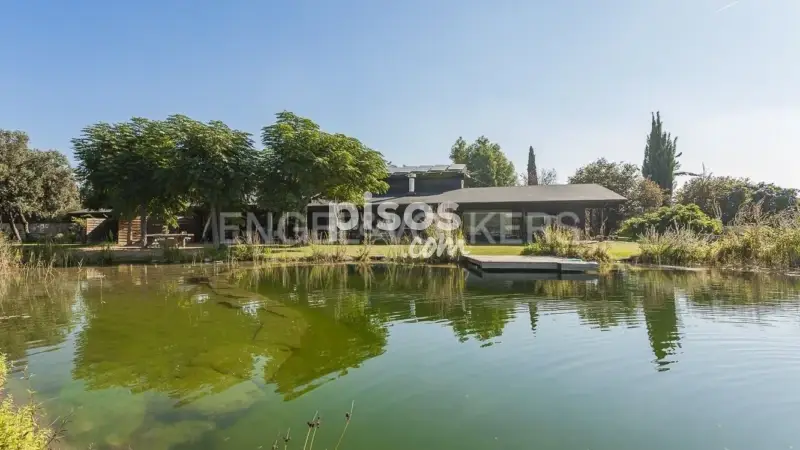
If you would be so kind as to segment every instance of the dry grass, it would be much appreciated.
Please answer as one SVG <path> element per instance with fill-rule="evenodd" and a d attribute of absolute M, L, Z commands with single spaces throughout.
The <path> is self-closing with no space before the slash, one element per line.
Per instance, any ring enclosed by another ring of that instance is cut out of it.
<path fill-rule="evenodd" d="M 782 270 L 800 268 L 800 215 L 795 211 L 787 211 L 771 216 L 762 215 L 757 204 L 743 208 L 738 214 L 733 226 L 726 228 L 720 236 L 713 239 L 686 229 L 674 228 L 659 234 L 652 230 L 645 234 L 639 241 L 642 251 L 638 259 L 640 262 L 671 265 L 697 265 Z"/>
<path fill-rule="evenodd" d="M 596 261 L 600 263 L 611 263 L 613 259 L 608 246 L 602 243 L 592 245 L 580 242 L 579 237 L 573 229 L 552 226 L 544 229 L 535 242 L 529 244 L 522 250 L 521 255 L 528 255 L 553 256 L 569 258 L 578 258 L 590 261 Z"/>

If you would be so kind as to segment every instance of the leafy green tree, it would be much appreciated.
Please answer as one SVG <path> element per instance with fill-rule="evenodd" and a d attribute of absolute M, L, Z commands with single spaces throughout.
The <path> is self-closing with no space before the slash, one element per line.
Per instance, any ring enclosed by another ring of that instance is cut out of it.
<path fill-rule="evenodd" d="M 79 162 L 77 173 L 85 192 L 91 193 L 92 202 L 111 208 L 121 217 L 131 219 L 138 213 L 141 219 L 142 245 L 146 244 L 147 216 L 161 217 L 168 222 L 174 222 L 177 213 L 186 208 L 186 195 L 176 183 L 178 179 L 176 146 L 170 129 L 165 122 L 133 117 L 130 121 L 114 124 L 100 123 L 84 128 L 80 137 L 72 140 L 75 157 Z"/>
<path fill-rule="evenodd" d="M 640 179 L 638 166 L 631 163 L 609 161 L 603 157 L 599 159 L 579 168 L 573 176 L 569 177 L 568 183 L 573 184 L 599 184 L 614 192 L 627 198 L 630 198 Z"/>
<path fill-rule="evenodd" d="M 314 200 L 328 200 L 364 204 L 364 192 L 383 193 L 389 188 L 385 180 L 389 175 L 382 154 L 368 147 L 356 139 L 342 134 L 334 134 L 323 131 L 311 120 L 286 111 L 276 114 L 276 123 L 264 127 L 262 131 L 262 141 L 265 147 L 261 160 L 259 177 L 262 181 L 258 194 L 260 204 L 276 211 L 306 211 L 307 206 Z"/>
<path fill-rule="evenodd" d="M 534 148 L 530 145 L 528 154 L 527 171 L 527 185 L 537 185 L 539 184 L 537 168 L 535 158 Z"/>
<path fill-rule="evenodd" d="M 204 206 L 210 213 L 212 236 L 215 247 L 220 245 L 220 213 L 225 208 L 235 210 L 244 206 L 251 200 L 258 154 L 254 147 L 250 134 L 230 128 L 222 122 L 214 121 L 203 123 L 181 115 L 172 115 L 166 121 L 167 134 L 171 137 L 175 150 L 176 157 L 173 187 L 175 195 L 185 195 L 192 204 Z"/>
<path fill-rule="evenodd" d="M 56 151 L 44 151 L 28 148 L 29 137 L 24 132 L 0 130 L 0 218 L 4 217 L 8 219 L 16 238 L 21 241 L 21 236 L 15 222 L 19 219 L 25 226 L 25 234 L 29 233 L 28 219 L 32 217 L 47 218 L 56 216 L 76 206 L 77 198 L 77 188 L 72 171 L 65 156 Z"/>
<path fill-rule="evenodd" d="M 593 162 L 579 168 L 574 175 L 568 178 L 568 184 L 599 184 L 628 199 L 625 204 L 607 208 L 590 210 L 587 220 L 592 233 L 597 234 L 608 232 L 615 228 L 619 221 L 637 212 L 637 200 L 634 198 L 642 178 L 637 165 L 630 163 L 609 161 L 603 157 Z"/>
<path fill-rule="evenodd" d="M 633 214 L 640 214 L 646 212 L 652 211 L 663 205 L 663 200 L 664 194 L 657 183 L 651 180 L 643 178 L 639 180 L 629 195 L 629 208 Z"/>
<path fill-rule="evenodd" d="M 663 125 L 659 111 L 652 116 L 651 131 L 647 139 L 645 150 L 644 161 L 642 167 L 642 175 L 646 178 L 651 179 L 657 183 L 665 193 L 665 204 L 671 200 L 675 182 L 675 176 L 680 166 L 677 160 L 682 154 L 676 152 L 677 137 L 672 138 L 670 133 L 663 130 Z"/>
<path fill-rule="evenodd" d="M 771 183 L 760 182 L 752 186 L 753 190 L 753 196 L 752 201 L 761 205 L 762 212 L 771 213 L 776 213 L 788 209 L 798 207 L 798 190 L 791 188 L 783 188 Z"/>
<path fill-rule="evenodd" d="M 452 146 L 450 157 L 453 163 L 465 164 L 470 175 L 466 185 L 473 187 L 512 186 L 516 184 L 517 180 L 516 173 L 513 165 L 504 154 L 499 144 L 490 142 L 485 136 L 481 136 L 469 145 L 460 136 Z"/>
<path fill-rule="evenodd" d="M 769 214 L 774 214 L 797 206 L 797 189 L 782 188 L 773 184 L 761 183 L 753 183 L 749 179 L 724 176 L 703 175 L 693 178 L 684 184 L 678 191 L 676 197 L 678 202 L 682 204 L 697 204 L 703 212 L 714 217 L 719 217 L 725 225 L 732 223 L 741 209 L 746 205 L 760 203 L 762 212 Z"/>

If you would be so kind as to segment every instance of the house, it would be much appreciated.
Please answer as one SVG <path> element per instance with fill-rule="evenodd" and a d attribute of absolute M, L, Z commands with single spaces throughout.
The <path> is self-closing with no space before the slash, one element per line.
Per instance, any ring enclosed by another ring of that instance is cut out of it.
<path fill-rule="evenodd" d="M 584 229 L 587 210 L 596 209 L 603 210 L 623 203 L 627 199 L 597 184 L 495 187 L 465 187 L 469 176 L 465 165 L 461 164 L 389 167 L 388 190 L 382 194 L 366 194 L 364 206 L 358 208 L 359 222 L 362 226 L 366 211 L 372 212 L 372 228 L 374 237 L 380 209 L 389 206 L 392 212 L 403 218 L 410 209 L 412 218 L 419 220 L 426 214 L 418 209 L 421 204 L 427 205 L 435 212 L 440 205 L 450 205 L 461 220 L 464 237 L 468 243 L 517 244 L 530 241 L 535 238 L 535 232 L 552 223 Z M 108 239 L 110 226 L 115 237 L 120 245 L 132 245 L 141 240 L 140 222 L 137 218 L 131 221 L 113 219 L 110 211 L 78 211 L 71 215 L 88 219 L 88 241 Z M 326 201 L 316 201 L 308 206 L 307 225 L 312 236 L 323 238 L 331 232 L 329 219 L 333 203 Z M 196 209 L 178 220 L 178 230 L 195 236 L 195 241 L 208 240 L 207 212 Z M 271 218 L 260 223 L 269 235 L 266 240 L 271 240 L 280 223 L 279 218 Z M 148 233 L 161 233 L 163 224 L 152 218 L 148 220 Z M 350 238 L 361 239 L 364 235 L 362 228 L 347 233 Z M 415 233 L 403 224 L 394 236 Z M 249 219 L 241 221 L 240 227 L 248 227 Z M 256 214 L 259 221 L 264 220 L 263 214 Z"/>
<path fill-rule="evenodd" d="M 587 209 L 602 209 L 618 205 L 627 200 L 623 197 L 604 187 L 594 184 L 547 185 L 499 187 L 464 187 L 469 176 L 465 164 L 445 165 L 389 167 L 388 191 L 384 194 L 370 196 L 365 201 L 364 209 L 369 208 L 373 213 L 380 204 L 390 202 L 397 205 L 395 212 L 402 217 L 406 209 L 417 203 L 427 204 L 435 211 L 438 206 L 444 204 L 456 204 L 455 212 L 461 217 L 465 239 L 471 243 L 502 243 L 515 244 L 532 240 L 536 230 L 554 222 L 583 229 Z M 327 223 L 328 203 L 320 202 L 309 206 L 309 225 L 314 228 Z"/>

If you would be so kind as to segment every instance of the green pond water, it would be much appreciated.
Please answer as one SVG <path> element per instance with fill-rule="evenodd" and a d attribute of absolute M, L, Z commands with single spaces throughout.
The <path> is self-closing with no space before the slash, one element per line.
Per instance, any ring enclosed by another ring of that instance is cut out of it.
<path fill-rule="evenodd" d="M 30 384 L 49 417 L 70 416 L 62 448 L 127 449 L 271 449 L 277 436 L 291 428 L 288 449 L 302 449 L 311 418 L 317 410 L 322 418 L 312 448 L 335 449 L 353 401 L 356 407 L 339 449 L 729 449 L 800 449 L 800 280 L 788 277 L 726 273 L 645 271 L 610 274 L 587 280 L 485 279 L 458 268 L 390 266 L 277 267 L 266 270 L 220 271 L 212 267 L 128 267 L 60 273 L 58 277 L 0 288 L 0 348 L 15 364 L 9 390 L 20 396 Z M 31 377 L 22 380 L 25 365 Z"/>

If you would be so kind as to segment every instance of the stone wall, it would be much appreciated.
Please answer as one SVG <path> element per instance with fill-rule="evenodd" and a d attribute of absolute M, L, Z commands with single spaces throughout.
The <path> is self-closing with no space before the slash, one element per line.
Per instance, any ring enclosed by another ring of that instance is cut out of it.
<path fill-rule="evenodd" d="M 67 222 L 62 222 L 58 223 L 29 223 L 29 233 L 35 237 L 54 237 L 60 233 L 66 235 L 73 231 L 74 224 Z M 0 230 L 9 236 L 13 236 L 13 231 L 9 223 L 0 223 Z M 24 231 L 24 226 L 22 223 L 15 224 L 21 235 Z"/>

